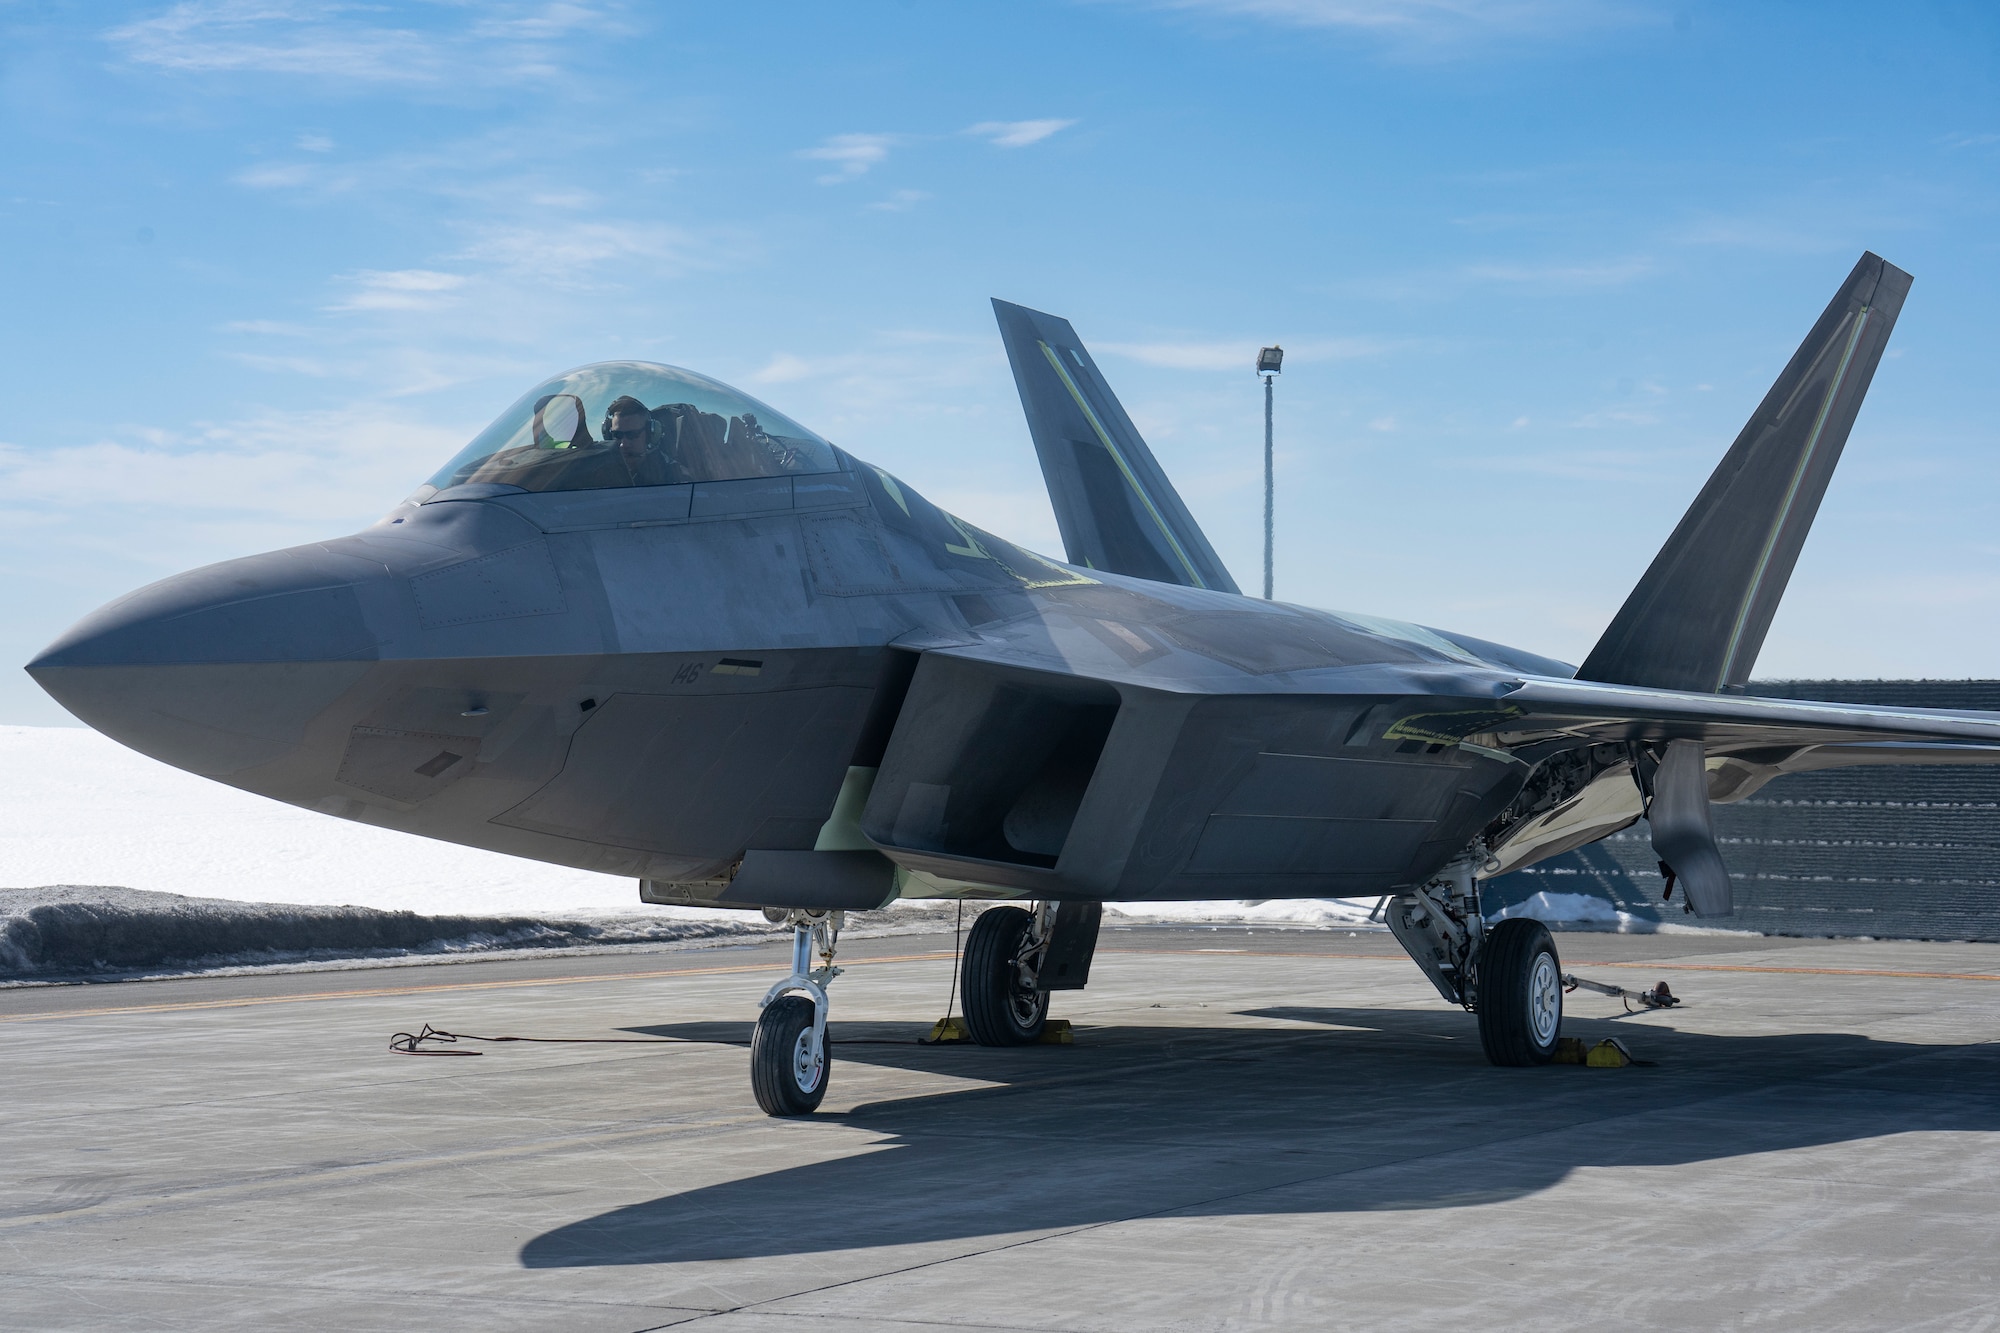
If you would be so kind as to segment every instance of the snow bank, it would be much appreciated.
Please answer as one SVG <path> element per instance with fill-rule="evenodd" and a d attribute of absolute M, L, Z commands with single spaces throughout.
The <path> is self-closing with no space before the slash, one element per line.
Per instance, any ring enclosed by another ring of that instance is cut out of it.
<path fill-rule="evenodd" d="M 160 971 L 272 965 L 341 958 L 384 958 L 413 954 L 453 954 L 663 942 L 770 934 L 761 918 L 731 922 L 656 920 L 635 917 L 538 919 L 521 917 L 426 916 L 406 911 L 243 902 L 94 885 L 0 890 L 0 981 L 42 980 L 109 972 Z"/>
<path fill-rule="evenodd" d="M 1379 922 L 1369 923 L 1369 917 L 1379 900 L 1372 897 L 1360 899 L 1327 900 L 1311 899 L 1249 901 L 1236 900 L 1112 903 L 1105 904 L 1106 919 L 1117 917 L 1145 921 L 1302 925 L 1311 926 L 1354 926 L 1370 924 L 1382 929 Z"/>
<path fill-rule="evenodd" d="M 1607 900 L 1584 894 L 1541 892 L 1491 915 L 1492 920 L 1523 917 L 1569 928 L 1609 930 L 1619 933 L 1659 933 L 1663 928 L 1662 923 L 1623 912 Z"/>

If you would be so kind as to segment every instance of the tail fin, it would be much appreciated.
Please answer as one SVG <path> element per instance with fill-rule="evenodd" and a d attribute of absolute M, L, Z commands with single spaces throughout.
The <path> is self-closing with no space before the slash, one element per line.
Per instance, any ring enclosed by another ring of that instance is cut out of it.
<path fill-rule="evenodd" d="M 1073 564 L 1173 584 L 1236 592 L 1240 591 L 1066 320 L 995 299 L 993 304 L 1069 560 Z"/>
<path fill-rule="evenodd" d="M 1746 683 L 1912 280 L 1874 253 L 1865 253 L 1781 374 L 1578 672 L 1581 680 L 1701 692 L 1729 691 Z"/>

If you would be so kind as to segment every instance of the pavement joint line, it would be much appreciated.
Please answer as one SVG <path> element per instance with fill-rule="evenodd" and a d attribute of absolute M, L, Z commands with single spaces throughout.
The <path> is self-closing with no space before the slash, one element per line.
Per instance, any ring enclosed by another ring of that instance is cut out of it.
<path fill-rule="evenodd" d="M 94 1270 L 35 1271 L 14 1269 L 6 1271 L 5 1277 L 53 1286 L 68 1286 L 82 1280 L 138 1286 L 152 1285 L 176 1289 L 215 1287 L 248 1292 L 322 1293 L 351 1296 L 361 1294 L 386 1298 L 465 1303 L 505 1304 L 570 1308 L 582 1305 L 613 1311 L 620 1308 L 661 1313 L 683 1313 L 696 1318 L 713 1311 L 716 1307 L 627 1299 L 604 1299 L 570 1293 L 559 1296 L 516 1294 L 490 1296 L 473 1292 L 373 1286 L 360 1293 L 336 1283 L 303 1281 L 294 1279 L 260 1281 L 206 1277 L 183 1277 L 157 1272 L 140 1273 Z"/>

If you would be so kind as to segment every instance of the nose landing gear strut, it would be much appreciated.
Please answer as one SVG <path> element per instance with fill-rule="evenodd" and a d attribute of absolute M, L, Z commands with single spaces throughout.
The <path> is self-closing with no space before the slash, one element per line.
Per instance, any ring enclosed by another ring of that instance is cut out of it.
<path fill-rule="evenodd" d="M 827 986 L 843 971 L 832 964 L 845 913 L 793 909 L 778 918 L 792 928 L 792 973 L 772 986 L 763 999 L 751 1043 L 752 1088 L 761 1109 L 771 1116 L 801 1116 L 815 1111 L 824 1098 L 831 1067 Z M 821 966 L 812 967 L 816 953 Z"/>

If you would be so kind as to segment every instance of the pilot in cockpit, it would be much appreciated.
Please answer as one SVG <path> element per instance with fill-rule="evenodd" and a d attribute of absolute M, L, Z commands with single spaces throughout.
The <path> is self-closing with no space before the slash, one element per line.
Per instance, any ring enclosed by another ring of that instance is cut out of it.
<path fill-rule="evenodd" d="M 638 398 L 622 395 L 608 406 L 601 430 L 604 441 L 617 449 L 619 459 L 629 479 L 628 484 L 636 486 L 665 485 L 674 481 L 672 464 L 667 454 L 661 426 Z"/>

